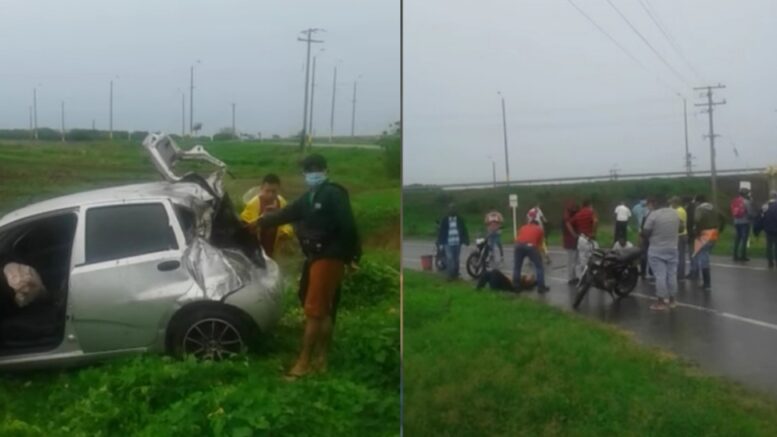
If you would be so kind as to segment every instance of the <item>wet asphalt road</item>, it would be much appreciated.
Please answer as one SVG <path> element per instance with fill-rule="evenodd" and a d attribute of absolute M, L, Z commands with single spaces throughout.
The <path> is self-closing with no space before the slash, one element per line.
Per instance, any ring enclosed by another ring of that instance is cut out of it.
<path fill-rule="evenodd" d="M 629 297 L 614 302 L 607 293 L 592 288 L 578 310 L 582 314 L 607 322 L 634 333 L 635 340 L 670 350 L 679 356 L 696 364 L 708 373 L 724 376 L 751 388 L 777 397 L 777 271 L 768 271 L 765 260 L 754 260 L 746 264 L 735 264 L 729 259 L 714 257 L 712 269 L 712 292 L 706 293 L 689 281 L 680 282 L 677 308 L 668 312 L 656 312 L 649 309 L 654 291 L 653 284 L 642 281 Z M 523 292 L 528 296 L 555 306 L 571 311 L 575 288 L 566 284 L 565 254 L 559 249 L 551 250 L 552 263 L 546 270 L 546 281 L 551 290 L 543 296 L 534 291 Z M 402 252 L 403 268 L 421 269 L 420 256 L 433 253 L 433 244 L 429 242 L 404 240 Z M 512 255 L 506 246 L 503 270 L 511 277 Z M 463 263 L 472 248 L 462 249 L 462 275 L 468 279 Z"/>

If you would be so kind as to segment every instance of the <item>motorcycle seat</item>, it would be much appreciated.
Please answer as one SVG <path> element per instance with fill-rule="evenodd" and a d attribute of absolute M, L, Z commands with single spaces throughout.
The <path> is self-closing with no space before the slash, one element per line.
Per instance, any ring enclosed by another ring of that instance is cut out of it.
<path fill-rule="evenodd" d="M 617 257 L 619 261 L 626 263 L 633 261 L 639 258 L 642 254 L 642 249 L 638 247 L 633 247 L 631 248 L 624 249 L 617 254 Z"/>

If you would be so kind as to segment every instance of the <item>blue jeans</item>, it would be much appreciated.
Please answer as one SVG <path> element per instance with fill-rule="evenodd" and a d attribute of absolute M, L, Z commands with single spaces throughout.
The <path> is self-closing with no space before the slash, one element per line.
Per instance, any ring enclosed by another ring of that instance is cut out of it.
<path fill-rule="evenodd" d="M 648 250 L 648 261 L 656 280 L 656 295 L 662 299 L 667 299 L 673 297 L 677 294 L 678 282 L 677 274 L 678 264 L 678 251 L 676 247 L 668 248 L 658 248 L 650 247 Z"/>
<path fill-rule="evenodd" d="M 777 233 L 772 233 L 766 232 L 766 243 L 767 259 L 770 265 L 773 265 L 777 258 Z"/>
<path fill-rule="evenodd" d="M 735 259 L 742 259 L 747 257 L 747 241 L 749 236 L 750 230 L 750 223 L 745 223 L 743 224 L 735 224 L 736 235 L 734 245 L 734 255 L 733 255 Z"/>
<path fill-rule="evenodd" d="M 703 246 L 702 246 L 697 254 L 692 258 L 691 269 L 692 274 L 697 274 L 702 269 L 710 269 L 710 254 L 715 245 L 715 242 L 708 242 Z"/>
<path fill-rule="evenodd" d="M 527 258 L 533 263 L 536 273 L 536 280 L 539 287 L 545 287 L 543 264 L 539 251 L 536 247 L 520 243 L 515 245 L 514 254 L 513 283 L 516 288 L 521 286 L 521 272 L 524 259 Z"/>
<path fill-rule="evenodd" d="M 445 248 L 447 268 L 447 275 L 449 279 L 455 279 L 459 277 L 461 245 L 446 245 Z"/>
<path fill-rule="evenodd" d="M 491 249 L 492 253 L 496 253 L 496 248 L 500 249 L 499 250 L 500 258 L 503 258 L 504 254 L 503 253 L 503 248 L 501 242 L 500 231 L 496 230 L 498 231 L 493 231 L 488 234 L 487 238 L 487 242 Z"/>

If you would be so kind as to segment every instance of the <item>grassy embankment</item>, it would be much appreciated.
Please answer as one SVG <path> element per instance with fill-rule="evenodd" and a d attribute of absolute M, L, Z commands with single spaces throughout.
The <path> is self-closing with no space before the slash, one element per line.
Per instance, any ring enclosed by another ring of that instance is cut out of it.
<path fill-rule="evenodd" d="M 298 352 L 303 316 L 297 301 L 295 283 L 299 256 L 293 253 L 281 262 L 288 282 L 284 316 L 277 330 L 262 342 L 260 350 L 230 362 L 202 363 L 148 356 L 116 361 L 81 369 L 4 375 L 0 384 L 0 435 L 182 435 L 267 435 L 270 431 L 276 435 L 396 435 L 399 421 L 399 328 L 398 253 L 400 200 L 399 179 L 386 177 L 381 150 L 319 149 L 329 159 L 332 178 L 349 188 L 357 220 L 365 241 L 365 260 L 361 271 L 348 279 L 341 308 L 329 373 L 290 383 L 281 377 Z M 111 144 L 0 144 L 0 214 L 33 201 L 86 189 L 159 179 L 140 145 L 118 142 Z M 297 163 L 301 155 L 293 147 L 243 142 L 206 143 L 207 150 L 227 163 L 237 179 L 226 179 L 226 188 L 235 202 L 267 172 L 276 172 L 283 180 L 283 193 L 292 200 L 305 189 Z"/>
<path fill-rule="evenodd" d="M 526 298 L 488 292 L 473 292 L 471 286 L 446 283 L 434 276 L 405 270 L 404 275 L 404 392 L 405 430 L 408 435 L 455 435 L 596 436 L 613 435 L 636 436 L 777 436 L 777 403 L 763 395 L 752 393 L 724 380 L 703 375 L 695 368 L 664 352 L 636 344 L 628 335 L 610 326 L 569 314 Z"/>

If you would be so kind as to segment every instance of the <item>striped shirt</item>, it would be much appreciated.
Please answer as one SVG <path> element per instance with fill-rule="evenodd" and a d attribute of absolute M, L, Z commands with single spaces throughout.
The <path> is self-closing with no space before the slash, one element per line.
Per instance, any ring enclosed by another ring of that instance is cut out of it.
<path fill-rule="evenodd" d="M 454 216 L 448 218 L 449 223 L 448 232 L 448 246 L 456 246 L 460 245 L 460 239 L 457 218 Z"/>

